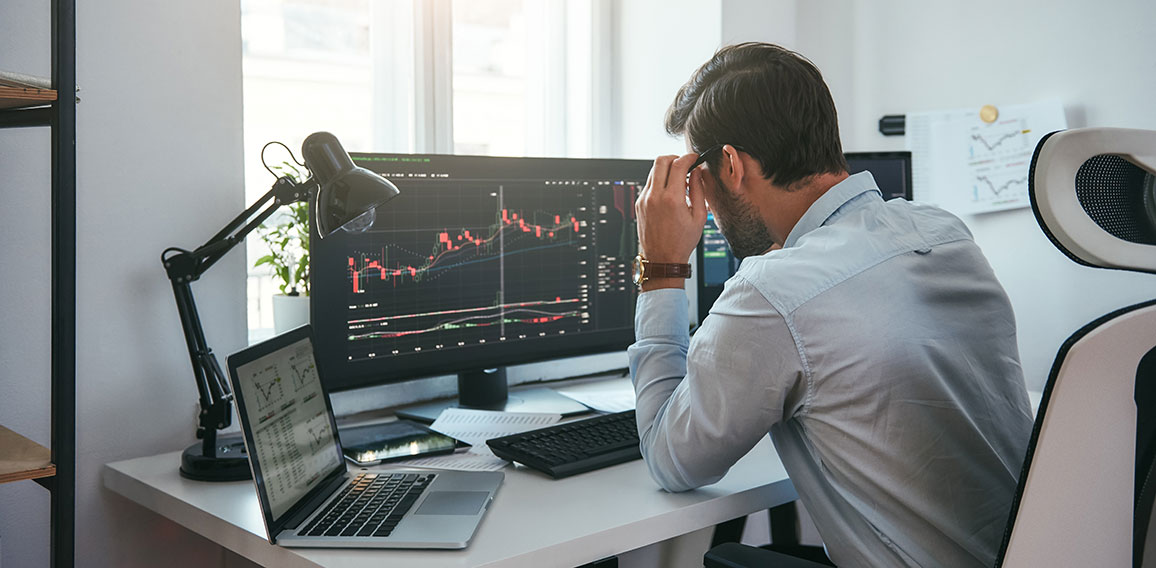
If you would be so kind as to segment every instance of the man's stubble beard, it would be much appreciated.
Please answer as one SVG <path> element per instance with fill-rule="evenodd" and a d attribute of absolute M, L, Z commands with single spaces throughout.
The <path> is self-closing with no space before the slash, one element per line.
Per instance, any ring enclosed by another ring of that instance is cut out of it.
<path fill-rule="evenodd" d="M 718 198 L 711 206 L 716 218 L 716 223 L 730 246 L 734 255 L 740 259 L 761 254 L 773 247 L 774 241 L 762 220 L 751 203 L 731 193 L 716 176 L 716 183 Z"/>

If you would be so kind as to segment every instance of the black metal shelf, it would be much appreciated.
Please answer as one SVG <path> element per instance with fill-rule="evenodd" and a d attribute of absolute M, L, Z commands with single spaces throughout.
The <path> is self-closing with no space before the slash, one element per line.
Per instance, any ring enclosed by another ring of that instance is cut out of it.
<path fill-rule="evenodd" d="M 35 480 L 51 491 L 51 566 L 65 568 L 75 564 L 75 464 L 76 298 L 76 138 L 75 0 L 52 0 L 52 83 L 58 94 L 57 100 L 46 106 L 0 110 L 0 128 L 51 127 L 52 177 L 51 200 L 52 250 L 51 331 L 52 338 L 50 463 L 56 471 Z"/>
<path fill-rule="evenodd" d="M 8 109 L 0 110 L 0 128 L 36 127 L 45 126 L 52 126 L 53 109 L 51 105 L 42 107 L 15 109 Z"/>

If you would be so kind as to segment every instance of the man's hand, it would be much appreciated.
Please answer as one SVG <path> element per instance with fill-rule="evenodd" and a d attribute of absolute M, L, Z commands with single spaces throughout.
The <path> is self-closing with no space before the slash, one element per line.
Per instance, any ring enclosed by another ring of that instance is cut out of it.
<path fill-rule="evenodd" d="M 703 190 L 702 172 L 697 167 L 687 179 L 688 169 L 698 156 L 692 153 L 681 156 L 662 156 L 656 159 L 645 187 L 639 195 L 635 204 L 641 254 L 649 261 L 659 263 L 686 263 L 701 237 L 707 214 Z M 643 290 L 671 287 L 683 287 L 683 278 L 649 280 L 644 283 Z"/>

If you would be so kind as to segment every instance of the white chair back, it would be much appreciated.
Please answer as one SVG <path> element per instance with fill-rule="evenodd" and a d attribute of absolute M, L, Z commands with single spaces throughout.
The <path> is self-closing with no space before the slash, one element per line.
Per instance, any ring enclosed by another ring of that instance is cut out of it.
<path fill-rule="evenodd" d="M 1044 391 L 997 566 L 1133 566 L 1133 542 L 1141 551 L 1155 528 L 1149 524 L 1154 489 L 1143 482 L 1152 474 L 1152 440 L 1155 394 L 1147 394 L 1146 384 L 1156 389 L 1156 300 L 1121 309 L 1098 319 L 1073 334 L 1059 350 Z M 1077 262 L 1091 266 L 1156 273 L 1156 132 L 1114 128 L 1090 128 L 1051 133 L 1038 143 L 1029 174 L 1029 190 L 1035 215 L 1045 233 L 1059 249 Z"/>

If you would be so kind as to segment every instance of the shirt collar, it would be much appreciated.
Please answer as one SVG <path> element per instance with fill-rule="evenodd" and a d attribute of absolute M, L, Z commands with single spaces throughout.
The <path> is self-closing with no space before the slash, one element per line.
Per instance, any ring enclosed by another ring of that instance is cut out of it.
<path fill-rule="evenodd" d="M 789 248 L 795 245 L 802 236 L 823 225 L 845 204 L 860 195 L 869 192 L 881 193 L 871 173 L 864 171 L 850 176 L 829 189 L 813 203 L 799 220 L 789 234 L 782 248 Z"/>

